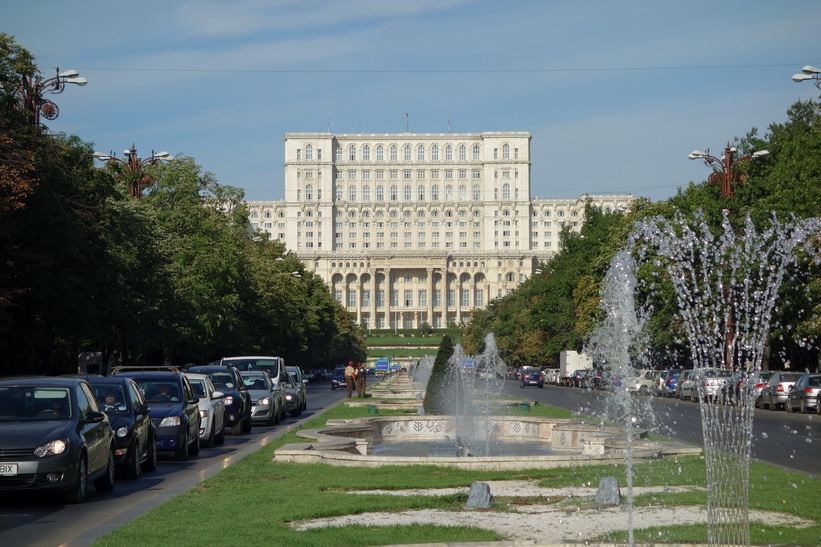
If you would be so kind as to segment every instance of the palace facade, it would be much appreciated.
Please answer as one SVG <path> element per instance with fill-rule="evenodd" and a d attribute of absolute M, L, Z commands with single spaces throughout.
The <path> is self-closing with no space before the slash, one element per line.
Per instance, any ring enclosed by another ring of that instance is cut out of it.
<path fill-rule="evenodd" d="M 473 311 L 512 291 L 532 274 L 538 263 L 548 261 L 559 249 L 559 234 L 564 228 L 579 231 L 587 202 L 611 211 L 631 206 L 632 195 L 583 195 L 574 199 L 530 199 L 530 133 L 514 131 L 508 132 L 418 134 L 414 133 L 370 134 L 294 133 L 285 134 L 285 199 L 281 201 L 248 201 L 250 227 L 282 241 L 307 267 L 325 280 L 335 298 L 350 311 L 364 328 L 384 329 L 415 328 L 426 322 L 435 328 L 468 323 Z"/>

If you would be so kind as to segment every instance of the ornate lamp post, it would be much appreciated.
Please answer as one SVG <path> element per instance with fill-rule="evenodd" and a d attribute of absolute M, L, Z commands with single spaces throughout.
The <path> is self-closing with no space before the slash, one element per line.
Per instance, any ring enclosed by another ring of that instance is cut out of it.
<path fill-rule="evenodd" d="M 97 152 L 93 153 L 94 158 L 103 161 L 120 163 L 123 167 L 125 171 L 120 175 L 125 181 L 128 186 L 128 191 L 130 195 L 137 198 L 141 197 L 143 189 L 151 185 L 154 180 L 152 176 L 145 171 L 145 167 L 157 165 L 162 160 L 169 161 L 174 159 L 172 155 L 165 151 L 157 153 L 152 152 L 152 155 L 144 159 L 140 159 L 133 143 L 132 148 L 124 151 L 125 159 L 118 158 L 113 154 L 108 154 Z"/>
<path fill-rule="evenodd" d="M 814 84 L 817 88 L 821 89 L 821 69 L 815 67 L 810 65 L 807 65 L 803 67 L 801 74 L 794 74 L 791 79 L 796 82 L 801 82 L 807 80 L 814 80 Z"/>
<path fill-rule="evenodd" d="M 705 164 L 713 168 L 714 172 L 709 175 L 708 180 L 709 184 L 721 184 L 721 197 L 725 200 L 734 196 L 734 183 L 742 184 L 746 181 L 746 174 L 738 172 L 738 167 L 740 163 L 750 161 L 757 158 L 769 155 L 769 151 L 765 150 L 758 151 L 748 155 L 739 158 L 735 158 L 737 150 L 728 143 L 725 148 L 723 157 L 717 157 L 709 154 L 709 149 L 705 152 L 695 150 L 688 155 L 690 160 L 703 159 Z"/>
<path fill-rule="evenodd" d="M 61 94 L 68 83 L 83 86 L 88 83 L 87 79 L 79 76 L 77 70 L 68 70 L 60 73 L 58 68 L 57 76 L 44 80 L 35 80 L 33 75 L 23 76 L 15 91 L 20 97 L 20 105 L 30 125 L 35 128 L 39 127 L 41 117 L 51 121 L 59 116 L 59 109 L 54 102 L 43 97 L 46 93 Z"/>

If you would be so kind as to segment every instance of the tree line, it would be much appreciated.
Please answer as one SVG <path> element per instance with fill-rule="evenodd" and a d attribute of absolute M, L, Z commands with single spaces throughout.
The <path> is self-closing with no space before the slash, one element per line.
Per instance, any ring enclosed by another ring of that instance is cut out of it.
<path fill-rule="evenodd" d="M 203 171 L 192 157 L 180 156 L 167 163 L 146 166 L 141 173 L 150 183 L 140 198 L 128 194 L 128 174 L 114 161 L 99 169 L 94 164 L 92 144 L 76 136 L 50 134 L 44 126 L 33 126 L 21 103 L 18 86 L 28 76 L 40 77 L 32 55 L 7 35 L 0 33 L 0 356 L 0 374 L 57 374 L 75 371 L 80 351 L 99 351 L 125 365 L 200 364 L 231 354 L 281 355 L 288 363 L 310 368 L 327 367 L 350 360 L 365 361 L 365 337 L 348 312 L 335 301 L 321 278 L 306 270 L 300 260 L 277 241 L 249 232 L 243 190 L 219 184 L 214 175 Z"/>

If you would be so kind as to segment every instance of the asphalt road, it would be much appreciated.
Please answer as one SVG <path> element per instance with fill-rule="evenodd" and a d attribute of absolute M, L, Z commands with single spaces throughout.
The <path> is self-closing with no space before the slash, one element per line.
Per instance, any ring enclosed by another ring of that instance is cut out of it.
<path fill-rule="evenodd" d="M 821 477 L 821 416 L 814 414 L 804 414 L 756 409 L 754 413 L 751 454 L 754 459 L 788 469 Z M 703 447 L 703 433 L 699 404 L 670 398 L 651 397 L 646 399 L 650 407 L 650 412 L 641 412 L 637 417 L 639 426 L 663 436 Z M 507 393 L 613 422 L 611 410 L 613 405 L 608 399 L 605 392 L 554 386 L 519 388 L 519 382 L 507 381 L 504 388 Z"/>
<path fill-rule="evenodd" d="M 255 427 L 250 434 L 228 434 L 222 446 L 201 449 L 199 454 L 184 462 L 173 461 L 169 458 L 161 458 L 157 471 L 144 473 L 138 480 L 118 480 L 113 492 L 97 494 L 91 486 L 88 502 L 78 505 L 66 505 L 40 497 L 0 494 L 0 545 L 7 546 L 21 545 L 51 547 L 60 546 L 77 547 L 91 545 L 96 539 L 134 519 L 167 500 L 188 490 L 241 458 L 296 427 L 299 423 L 320 413 L 346 395 L 344 390 L 331 390 L 328 381 L 309 386 L 308 409 L 297 418 L 288 418 L 277 426 Z"/>

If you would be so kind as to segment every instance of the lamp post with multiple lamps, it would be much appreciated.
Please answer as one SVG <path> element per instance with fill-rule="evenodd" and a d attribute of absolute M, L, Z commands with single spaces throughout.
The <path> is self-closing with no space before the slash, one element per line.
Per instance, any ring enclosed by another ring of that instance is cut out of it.
<path fill-rule="evenodd" d="M 725 148 L 723 157 L 717 157 L 710 154 L 708 148 L 706 152 L 695 150 L 688 155 L 690 160 L 702 159 L 706 165 L 713 168 L 714 172 L 709 175 L 708 180 L 708 184 L 721 184 L 721 197 L 724 201 L 735 196 L 734 186 L 737 183 L 741 184 L 746 181 L 746 174 L 738 172 L 738 166 L 743 162 L 747 162 L 751 160 L 769 155 L 769 151 L 765 150 L 758 151 L 736 159 L 737 149 L 728 143 Z"/>
<path fill-rule="evenodd" d="M 88 82 L 86 78 L 80 76 L 76 70 L 68 70 L 61 73 L 58 68 L 58 74 L 54 77 L 44 80 L 35 79 L 33 75 L 23 76 L 15 91 L 19 97 L 20 106 L 27 117 L 28 122 L 32 127 L 39 128 L 41 117 L 51 121 L 59 116 L 59 109 L 54 102 L 43 97 L 46 93 L 59 94 L 63 92 L 67 84 L 72 84 L 84 87 Z"/>
<path fill-rule="evenodd" d="M 814 84 L 817 88 L 821 89 L 821 69 L 810 65 L 805 65 L 802 70 L 802 73 L 793 75 L 792 80 L 796 82 L 800 82 L 808 80 L 814 80 Z"/>
<path fill-rule="evenodd" d="M 742 157 L 736 158 L 737 149 L 728 143 L 725 148 L 723 157 L 717 157 L 710 154 L 708 148 L 706 152 L 695 150 L 688 155 L 690 160 L 702 159 L 706 165 L 711 167 L 715 170 L 708 176 L 708 184 L 721 184 L 721 200 L 727 200 L 735 196 L 734 185 L 739 184 L 746 182 L 746 174 L 738 172 L 739 164 L 769 155 L 769 151 L 765 150 L 757 151 Z M 732 308 L 729 308 L 725 337 L 724 360 L 724 368 L 732 368 L 733 339 L 735 334 L 734 314 Z"/>
<path fill-rule="evenodd" d="M 118 158 L 113 154 L 107 154 L 96 151 L 93 155 L 94 158 L 102 161 L 120 163 L 124 169 L 122 176 L 125 180 L 128 187 L 128 191 L 130 195 L 137 198 L 141 197 L 143 189 L 151 185 L 154 180 L 152 176 L 146 172 L 145 167 L 157 165 L 162 160 L 169 161 L 174 159 L 172 155 L 165 151 L 157 153 L 152 152 L 152 156 L 142 159 L 137 155 L 137 150 L 132 143 L 132 148 L 124 151 L 125 159 Z"/>

